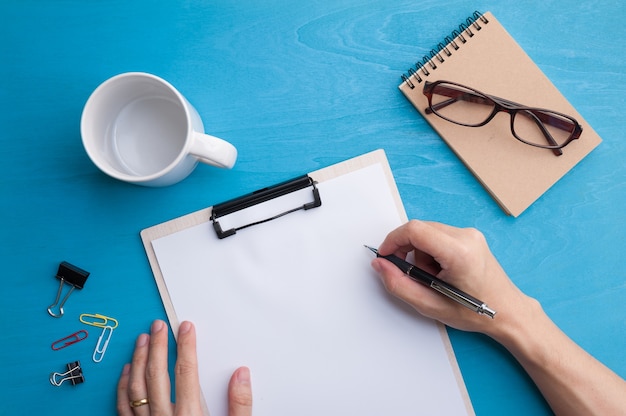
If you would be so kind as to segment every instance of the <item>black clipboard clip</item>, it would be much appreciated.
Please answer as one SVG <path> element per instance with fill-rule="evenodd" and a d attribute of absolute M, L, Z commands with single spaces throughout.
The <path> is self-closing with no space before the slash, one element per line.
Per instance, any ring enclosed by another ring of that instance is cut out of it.
<path fill-rule="evenodd" d="M 214 228 L 219 239 L 223 239 L 233 235 L 238 231 L 242 229 L 270 221 L 300 210 L 307 210 L 321 206 L 322 202 L 315 181 L 307 175 L 306 175 L 269 187 L 254 192 L 228 201 L 214 206 L 212 210 L 211 219 Z M 265 219 L 226 230 L 223 230 L 217 219 L 230 214 L 302 189 L 307 187 L 312 187 L 313 201 L 286 211 Z"/>

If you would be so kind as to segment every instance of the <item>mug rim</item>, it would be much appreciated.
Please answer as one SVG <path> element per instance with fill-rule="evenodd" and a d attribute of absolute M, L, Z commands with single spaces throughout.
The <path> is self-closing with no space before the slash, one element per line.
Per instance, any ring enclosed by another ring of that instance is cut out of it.
<path fill-rule="evenodd" d="M 113 178 L 124 181 L 137 184 L 146 183 L 157 180 L 164 177 L 172 171 L 180 164 L 181 160 L 188 155 L 193 128 L 190 112 L 186 104 L 186 100 L 178 90 L 170 83 L 166 80 L 154 74 L 138 71 L 140 72 L 126 72 L 118 74 L 105 80 L 91 93 L 84 106 L 81 117 L 81 138 L 83 146 L 92 162 L 102 171 Z M 112 84 L 118 82 L 122 79 L 131 77 L 144 78 L 150 79 L 167 88 L 169 92 L 173 93 L 185 114 L 186 128 L 184 145 L 180 150 L 175 159 L 162 169 L 148 175 L 134 175 L 119 171 L 104 161 L 94 144 L 95 140 L 90 137 L 86 140 L 86 136 L 93 136 L 86 132 L 88 128 L 87 123 L 87 119 L 93 116 L 91 107 L 100 94 Z"/>

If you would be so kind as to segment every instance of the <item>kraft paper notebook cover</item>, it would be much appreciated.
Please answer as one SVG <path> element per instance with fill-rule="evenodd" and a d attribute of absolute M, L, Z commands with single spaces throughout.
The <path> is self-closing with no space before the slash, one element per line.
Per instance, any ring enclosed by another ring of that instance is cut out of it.
<path fill-rule="evenodd" d="M 373 255 L 362 244 L 378 245 L 390 230 L 405 222 L 407 218 L 384 152 L 380 150 L 311 173 L 295 182 L 310 179 L 315 183 L 291 188 L 291 182 L 270 188 L 143 230 L 141 236 L 174 334 L 183 320 L 193 320 L 197 328 L 201 386 L 211 416 L 227 415 L 226 399 L 227 383 L 234 369 L 244 364 L 251 369 L 255 415 L 373 415 L 474 414 L 444 326 L 422 317 L 405 304 L 389 295 L 370 265 Z M 310 206 L 266 222 L 262 220 L 303 205 Z M 257 224 L 232 233 L 228 231 L 251 223 Z M 268 196 L 276 189 L 282 190 L 274 197 Z M 240 210 L 232 208 L 243 201 Z M 310 204 L 319 197 L 321 204 Z"/>
<path fill-rule="evenodd" d="M 518 216 L 601 142 L 600 137 L 557 89 L 490 12 L 481 15 L 477 12 L 463 25 L 444 40 L 439 47 L 421 60 L 403 76 L 403 81 L 399 87 L 402 92 L 509 215 Z M 551 150 L 532 147 L 515 139 L 511 133 L 509 115 L 501 112 L 487 125 L 480 127 L 465 127 L 444 120 L 433 114 L 425 114 L 429 102 L 423 92 L 424 81 L 451 81 L 474 88 L 482 92 L 528 106 L 554 110 L 574 117 L 582 126 L 583 130 L 579 139 L 572 142 L 565 147 L 561 156 L 555 156 Z"/>

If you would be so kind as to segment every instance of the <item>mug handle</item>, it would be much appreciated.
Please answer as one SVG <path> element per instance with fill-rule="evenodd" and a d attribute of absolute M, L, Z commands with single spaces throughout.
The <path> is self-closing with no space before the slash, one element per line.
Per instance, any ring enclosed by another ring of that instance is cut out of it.
<path fill-rule="evenodd" d="M 237 158 L 237 149 L 230 143 L 217 137 L 194 131 L 192 143 L 190 149 L 190 154 L 198 158 L 201 162 L 218 167 L 229 169 L 233 167 Z"/>

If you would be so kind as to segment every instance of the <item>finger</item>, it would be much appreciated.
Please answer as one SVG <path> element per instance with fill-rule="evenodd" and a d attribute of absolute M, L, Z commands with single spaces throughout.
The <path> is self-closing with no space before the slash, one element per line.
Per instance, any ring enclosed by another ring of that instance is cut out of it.
<path fill-rule="evenodd" d="M 379 274 L 386 290 L 394 296 L 404 301 L 416 309 L 422 315 L 433 318 L 438 310 L 441 309 L 441 299 L 438 294 L 425 286 L 416 282 L 411 279 L 393 264 L 385 259 L 377 258 L 372 261 L 372 266 Z"/>
<path fill-rule="evenodd" d="M 173 413 L 172 405 L 170 397 L 171 393 L 171 388 L 168 370 L 168 336 L 167 325 L 162 320 L 155 320 L 151 327 L 150 344 L 148 354 L 148 358 L 145 375 L 147 385 L 147 389 L 151 414 L 162 415 L 168 415 Z"/>
<path fill-rule="evenodd" d="M 230 380 L 228 388 L 229 410 L 229 416 L 252 416 L 252 393 L 250 377 L 250 370 L 246 367 L 239 367 L 233 374 Z"/>
<path fill-rule="evenodd" d="M 452 236 L 456 235 L 459 231 L 463 230 L 463 228 L 456 227 L 451 225 L 438 222 L 430 221 L 421 221 L 425 224 L 431 227 L 435 228 L 444 233 L 446 233 Z"/>
<path fill-rule="evenodd" d="M 130 402 L 148 398 L 148 393 L 146 385 L 145 372 L 148 359 L 148 347 L 150 336 L 146 334 L 142 334 L 137 338 L 131 364 L 128 385 L 129 408 L 130 406 Z M 134 415 L 141 416 L 150 414 L 148 404 L 131 409 Z"/>
<path fill-rule="evenodd" d="M 130 400 L 128 391 L 128 387 L 130 375 L 130 364 L 126 364 L 123 368 L 123 370 L 117 385 L 117 411 L 119 416 L 133 416 L 132 410 L 129 404 Z"/>
<path fill-rule="evenodd" d="M 437 276 L 441 270 L 440 264 L 430 255 L 420 250 L 415 249 L 414 253 L 414 257 L 412 261 L 416 266 L 424 270 L 433 275 Z"/>
<path fill-rule="evenodd" d="M 406 254 L 414 249 L 421 251 L 431 256 L 440 264 L 444 267 L 443 262 L 454 257 L 459 244 L 456 239 L 451 236 L 450 226 L 442 227 L 434 223 L 430 223 L 417 220 L 412 220 L 394 230 L 388 235 L 380 246 L 379 249 L 383 255 L 388 254 L 395 253 L 400 256 L 406 256 Z"/>
<path fill-rule="evenodd" d="M 202 413 L 201 394 L 199 379 L 196 346 L 196 335 L 194 325 L 190 322 L 183 322 L 180 326 L 178 334 L 177 345 L 177 358 L 175 366 L 176 398 L 176 410 L 178 414 L 185 415 L 199 415 Z"/>
<path fill-rule="evenodd" d="M 462 270 L 466 272 L 470 270 L 482 270 L 486 267 L 485 260 L 485 253 L 489 259 L 491 253 L 485 237 L 481 232 L 474 228 L 459 228 L 437 223 L 430 223 L 431 228 L 439 230 L 443 234 L 448 235 L 448 250 L 442 257 L 436 258 L 444 272 L 439 276 L 445 279 L 450 273 L 453 275 Z"/>

